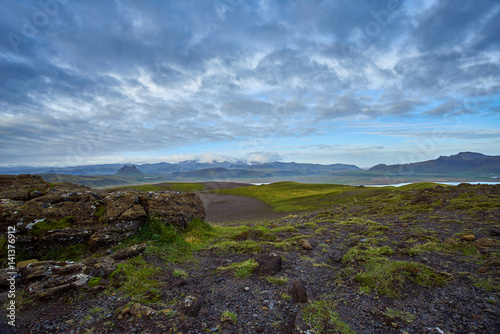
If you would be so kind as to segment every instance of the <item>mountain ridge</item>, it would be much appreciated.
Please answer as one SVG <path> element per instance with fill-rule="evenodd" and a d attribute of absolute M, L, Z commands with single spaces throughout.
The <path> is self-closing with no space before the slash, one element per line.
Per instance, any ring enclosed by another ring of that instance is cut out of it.
<path fill-rule="evenodd" d="M 489 173 L 496 174 L 500 173 L 500 156 L 490 156 L 475 152 L 459 152 L 458 154 L 449 156 L 441 156 L 436 159 L 412 163 L 388 165 L 382 164 L 377 165 L 369 169 L 370 172 L 379 172 L 397 174 L 430 173 L 439 174 L 475 173 Z"/>

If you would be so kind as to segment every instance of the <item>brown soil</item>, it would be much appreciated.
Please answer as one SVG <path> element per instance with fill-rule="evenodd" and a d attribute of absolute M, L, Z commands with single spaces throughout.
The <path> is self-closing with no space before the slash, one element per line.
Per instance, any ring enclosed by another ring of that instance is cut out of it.
<path fill-rule="evenodd" d="M 242 196 L 201 193 L 198 194 L 204 205 L 206 216 L 205 221 L 211 223 L 231 223 L 252 222 L 280 218 L 288 215 L 288 213 L 281 213 L 272 211 L 272 207 L 254 198 Z"/>

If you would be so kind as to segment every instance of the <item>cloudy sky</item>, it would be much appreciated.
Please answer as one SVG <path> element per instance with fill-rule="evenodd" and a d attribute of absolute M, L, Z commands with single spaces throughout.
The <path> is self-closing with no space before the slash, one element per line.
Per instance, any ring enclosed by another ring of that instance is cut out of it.
<path fill-rule="evenodd" d="M 199 159 L 203 161 L 218 160 L 288 161 L 322 163 L 352 163 L 362 167 L 383 163 L 401 163 L 431 159 L 464 151 L 473 151 L 500 156 L 500 2 L 496 0 L 193 0 L 92 1 L 62 0 L 17 1 L 0 0 L 0 165 L 75 165 L 122 162 L 137 163 Z"/>

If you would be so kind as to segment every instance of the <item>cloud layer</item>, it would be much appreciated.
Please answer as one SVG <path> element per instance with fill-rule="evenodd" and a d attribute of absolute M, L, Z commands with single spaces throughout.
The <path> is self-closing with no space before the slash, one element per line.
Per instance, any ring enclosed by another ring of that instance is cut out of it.
<path fill-rule="evenodd" d="M 492 154 L 499 140 L 500 78 L 500 2 L 492 0 L 400 1 L 396 0 L 320 1 L 301 0 L 285 1 L 258 0 L 107 1 L 42 0 L 4 3 L 0 15 L 0 117 L 0 164 L 79 164 L 123 160 L 157 160 L 168 156 L 210 154 L 243 158 L 305 160 L 328 163 L 345 162 L 370 164 L 367 156 L 371 153 L 395 160 L 396 152 L 419 149 L 410 140 L 428 137 L 438 126 L 445 129 L 435 154 L 483 147 L 483 152 Z M 329 144 L 347 148 L 330 151 L 329 162 L 319 159 Z M 354 154 L 347 146 L 367 153 L 362 160 L 348 159 Z M 408 126 L 385 130 L 384 124 L 398 122 Z M 412 128 L 414 123 L 426 123 L 424 129 Z M 369 132 L 362 124 L 369 123 L 373 129 Z"/>

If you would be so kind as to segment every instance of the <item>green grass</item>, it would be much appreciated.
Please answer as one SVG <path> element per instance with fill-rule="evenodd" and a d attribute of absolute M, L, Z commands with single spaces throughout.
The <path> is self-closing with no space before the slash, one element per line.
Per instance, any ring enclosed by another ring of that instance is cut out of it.
<path fill-rule="evenodd" d="M 237 320 L 237 318 L 236 314 L 230 311 L 224 311 L 221 315 L 221 322 L 228 322 L 234 324 L 236 324 Z"/>
<path fill-rule="evenodd" d="M 117 268 L 109 277 L 111 284 L 110 292 L 112 292 L 116 289 L 123 292 L 134 301 L 148 304 L 158 302 L 161 298 L 161 291 L 159 287 L 160 282 L 156 281 L 152 277 L 161 270 L 161 268 L 146 262 L 142 256 L 138 256 L 134 258 L 119 264 Z"/>
<path fill-rule="evenodd" d="M 382 312 L 391 319 L 398 319 L 403 321 L 407 323 L 411 323 L 415 320 L 415 316 L 411 313 L 395 309 L 390 308 L 386 308 L 386 312 Z"/>
<path fill-rule="evenodd" d="M 270 277 L 265 277 L 265 280 L 272 284 L 277 286 L 284 285 L 288 282 L 289 278 L 284 276 L 282 277 L 274 277 L 268 276 Z"/>
<path fill-rule="evenodd" d="M 347 334 L 354 334 L 349 325 L 342 321 L 334 310 L 335 308 L 335 303 L 328 300 L 319 300 L 308 305 L 303 311 L 303 316 L 304 320 L 312 329 L 316 333 L 324 333 Z"/>
<path fill-rule="evenodd" d="M 355 275 L 355 280 L 360 283 L 367 290 L 374 290 L 381 294 L 385 295 L 392 298 L 398 298 L 402 289 L 403 289 L 407 280 L 424 287 L 439 286 L 446 284 L 452 277 L 448 274 L 440 273 L 429 267 L 423 264 L 415 262 L 399 261 L 390 260 L 385 258 L 375 258 L 364 263 L 364 270 Z"/>
<path fill-rule="evenodd" d="M 358 247 L 353 247 L 343 256 L 342 260 L 343 262 L 356 261 L 365 261 L 372 260 L 376 258 L 380 258 L 387 255 L 393 255 L 394 251 L 391 247 L 387 246 L 381 246 L 383 247 L 374 248 L 370 247 L 366 249 L 361 249 Z"/>
<path fill-rule="evenodd" d="M 373 188 L 362 188 L 351 186 L 332 184 L 313 184 L 290 182 L 278 182 L 267 185 L 253 186 L 231 189 L 222 189 L 217 191 L 217 193 L 247 196 L 256 198 L 272 206 L 275 211 L 279 212 L 283 212 L 307 210 L 312 210 L 338 203 L 347 203 L 354 202 L 359 199 L 353 199 L 357 196 L 361 199 L 374 190 Z M 346 196 L 346 192 L 353 192 Z"/>
<path fill-rule="evenodd" d="M 234 273 L 235 277 L 242 278 L 246 278 L 250 276 L 254 271 L 258 264 L 254 259 L 249 259 L 251 260 L 243 261 L 244 262 L 235 263 L 225 267 L 220 267 L 216 269 L 219 270 L 234 270 Z"/>

